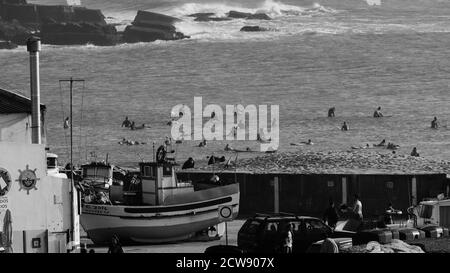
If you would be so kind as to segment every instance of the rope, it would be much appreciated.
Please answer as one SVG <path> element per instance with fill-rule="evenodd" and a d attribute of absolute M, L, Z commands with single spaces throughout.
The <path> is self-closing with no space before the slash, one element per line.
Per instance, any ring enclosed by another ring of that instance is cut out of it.
<path fill-rule="evenodd" d="M 59 84 L 60 95 L 61 105 L 61 111 L 63 115 L 62 125 L 63 123 L 64 125 L 65 118 L 66 116 L 64 110 L 64 103 L 62 91 L 62 86 L 60 81 Z M 67 138 L 68 138 L 67 134 L 67 130 L 63 128 L 65 137 L 65 143 L 66 151 L 68 155 L 70 154 L 68 145 L 68 141 Z"/>
<path fill-rule="evenodd" d="M 81 152 L 82 146 L 82 135 L 83 117 L 83 109 L 84 99 L 85 87 L 85 83 L 83 80 L 83 87 L 81 100 L 80 115 L 80 127 L 79 132 L 80 130 L 79 141 L 79 150 L 78 148 L 79 152 L 79 161 L 81 161 L 82 157 L 82 150 Z M 85 144 L 86 146 L 86 141 Z"/>

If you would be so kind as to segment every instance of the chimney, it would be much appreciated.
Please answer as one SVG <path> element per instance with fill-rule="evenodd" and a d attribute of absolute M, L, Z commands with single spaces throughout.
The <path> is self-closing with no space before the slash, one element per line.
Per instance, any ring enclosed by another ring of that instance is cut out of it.
<path fill-rule="evenodd" d="M 40 38 L 33 36 L 27 40 L 27 50 L 30 54 L 30 80 L 31 90 L 32 112 L 32 122 L 31 126 L 32 132 L 32 144 L 41 144 L 41 122 L 40 99 L 40 88 L 39 65 L 39 52 L 41 49 L 41 45 Z"/>

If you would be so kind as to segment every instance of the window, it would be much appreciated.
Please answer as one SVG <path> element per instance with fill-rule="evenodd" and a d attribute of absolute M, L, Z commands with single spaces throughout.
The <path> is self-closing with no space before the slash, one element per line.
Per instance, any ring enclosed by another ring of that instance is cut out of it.
<path fill-rule="evenodd" d="M 247 226 L 246 231 L 249 234 L 256 234 L 258 231 L 260 227 L 261 223 L 258 221 L 253 221 Z"/>
<path fill-rule="evenodd" d="M 154 175 L 152 170 L 154 169 L 150 167 L 152 166 L 144 166 L 144 176 L 147 177 L 153 177 Z"/>
<path fill-rule="evenodd" d="M 55 168 L 57 167 L 56 158 L 48 157 L 47 158 L 47 168 L 50 169 Z"/>
<path fill-rule="evenodd" d="M 316 231 L 328 232 L 329 230 L 329 229 L 324 223 L 319 220 L 314 219 L 310 219 L 305 221 L 306 229 L 308 231 Z"/>
<path fill-rule="evenodd" d="M 271 232 L 277 232 L 278 230 L 278 223 L 272 222 L 268 222 L 267 224 L 266 222 L 265 230 Z"/>

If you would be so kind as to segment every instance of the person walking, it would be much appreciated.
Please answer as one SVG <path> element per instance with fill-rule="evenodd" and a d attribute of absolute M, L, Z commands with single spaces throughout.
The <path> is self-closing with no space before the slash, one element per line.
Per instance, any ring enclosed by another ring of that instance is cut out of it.
<path fill-rule="evenodd" d="M 362 203 L 359 198 L 358 194 L 356 194 L 354 195 L 354 199 L 353 212 L 354 212 L 357 219 L 356 220 L 362 221 L 363 219 L 362 207 Z"/>
<path fill-rule="evenodd" d="M 108 253 L 114 253 L 112 254 L 119 253 L 124 253 L 124 252 L 121 245 L 118 237 L 116 236 L 118 235 L 114 235 L 111 240 L 111 243 L 108 250 Z"/>
<path fill-rule="evenodd" d="M 329 206 L 326 210 L 324 214 L 323 220 L 334 230 L 338 221 L 339 217 L 338 215 L 333 201 L 330 198 L 329 202 Z"/>
<path fill-rule="evenodd" d="M 283 241 L 283 253 L 289 254 L 292 253 L 293 245 L 293 235 L 292 228 L 291 224 L 287 224 L 285 229 Z"/>

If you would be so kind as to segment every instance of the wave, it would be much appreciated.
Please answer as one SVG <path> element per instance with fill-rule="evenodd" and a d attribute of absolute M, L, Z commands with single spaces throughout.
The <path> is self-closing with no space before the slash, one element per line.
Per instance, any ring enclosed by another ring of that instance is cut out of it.
<path fill-rule="evenodd" d="M 222 3 L 187 3 L 175 6 L 162 8 L 158 9 L 158 11 L 176 17 L 185 17 L 191 14 L 200 13 L 213 13 L 218 17 L 224 17 L 231 10 L 250 13 L 264 13 L 274 18 L 287 15 L 311 15 L 319 13 L 332 13 L 336 12 L 334 9 L 325 7 L 317 3 L 309 6 L 299 6 L 287 4 L 272 0 L 266 0 L 256 7 L 249 8 L 242 4 Z"/>

